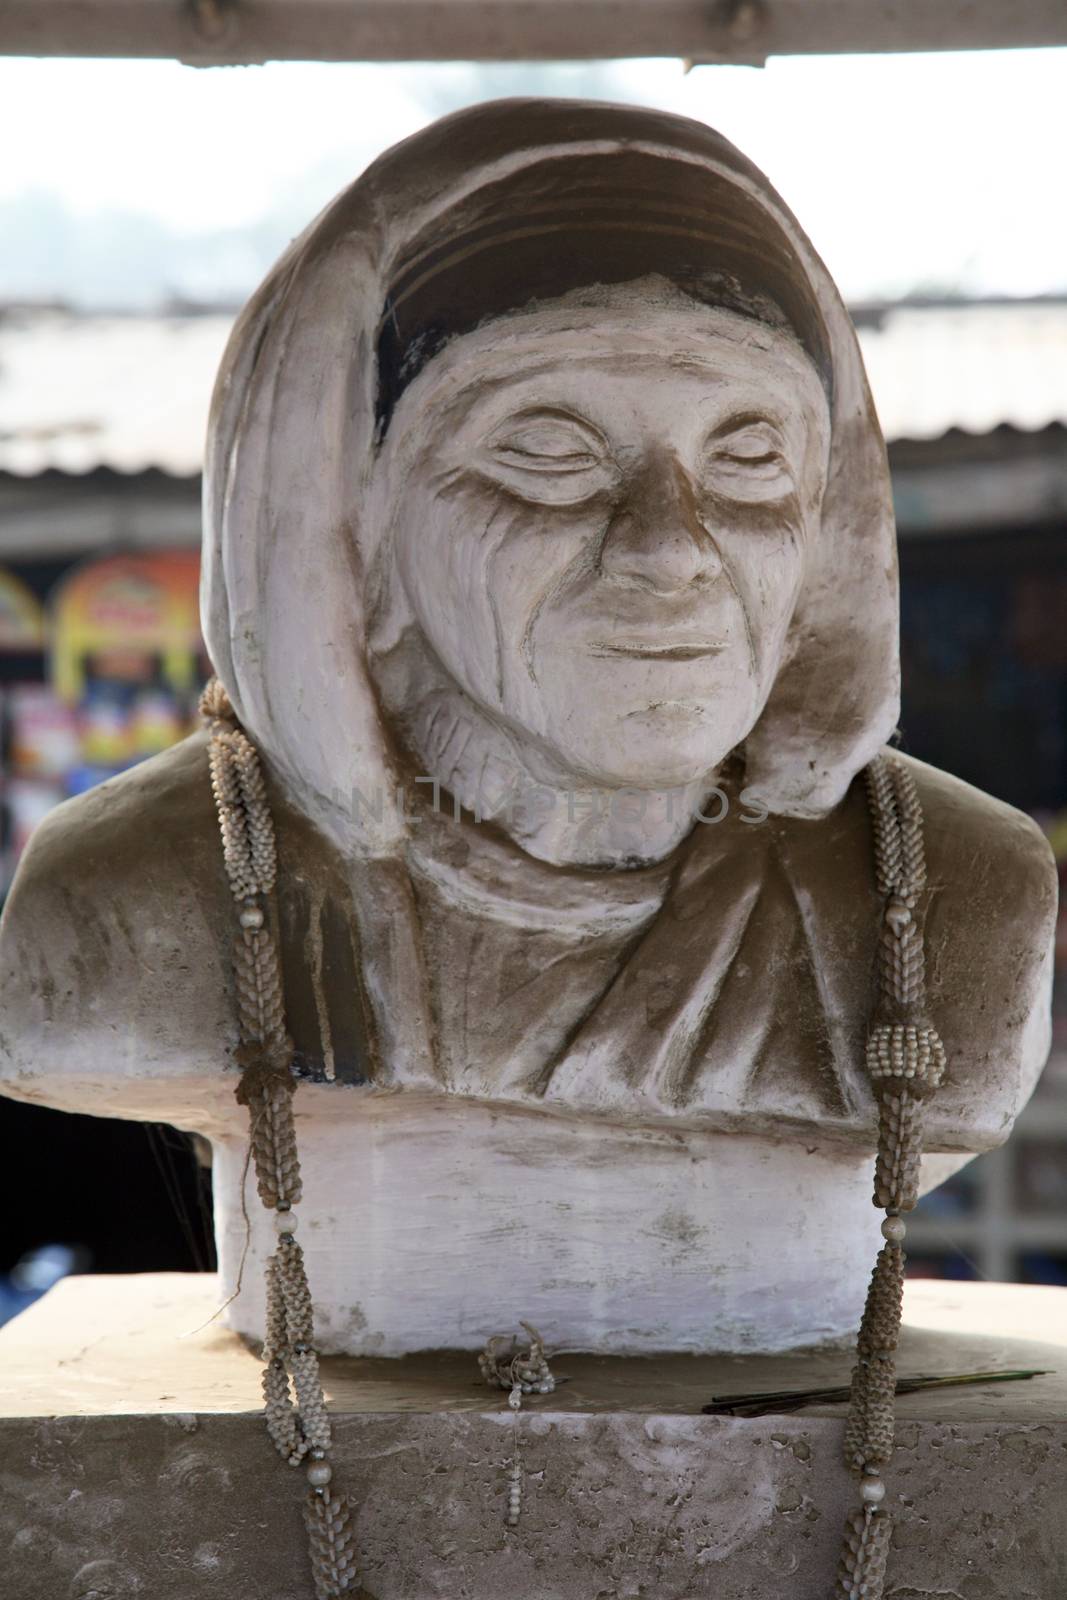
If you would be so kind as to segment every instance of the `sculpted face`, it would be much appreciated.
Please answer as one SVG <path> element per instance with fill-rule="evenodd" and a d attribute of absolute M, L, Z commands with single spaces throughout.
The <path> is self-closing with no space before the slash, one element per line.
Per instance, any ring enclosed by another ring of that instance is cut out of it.
<path fill-rule="evenodd" d="M 688 783 L 713 770 L 757 721 L 780 665 L 809 541 L 817 531 L 829 437 L 827 403 L 814 369 L 793 338 L 742 316 L 675 298 L 652 304 L 632 290 L 610 291 L 597 307 L 559 303 L 497 321 L 447 346 L 401 398 L 385 447 L 395 569 L 411 617 L 440 666 L 476 705 L 556 767 L 599 785 L 658 787 Z"/>

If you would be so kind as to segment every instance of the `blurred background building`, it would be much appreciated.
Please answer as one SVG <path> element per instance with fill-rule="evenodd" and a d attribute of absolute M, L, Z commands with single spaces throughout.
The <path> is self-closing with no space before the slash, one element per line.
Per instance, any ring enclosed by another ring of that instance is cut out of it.
<path fill-rule="evenodd" d="M 176 223 L 137 229 L 41 196 L 0 197 L 0 214 L 19 241 L 0 268 L 0 895 L 34 826 L 55 803 L 168 746 L 194 726 L 197 692 L 209 671 L 196 620 L 202 447 L 211 385 L 238 303 L 301 219 L 364 163 L 350 145 L 315 167 L 310 200 L 291 178 L 271 222 L 184 236 Z M 855 225 L 820 245 L 850 298 L 889 451 L 900 534 L 903 680 L 902 747 L 1034 815 L 1067 869 L 1067 223 L 1047 206 L 1039 216 L 1016 208 L 1009 164 L 991 179 L 975 106 L 966 111 L 975 148 L 958 156 L 966 184 L 977 161 L 983 231 L 958 272 L 947 270 L 958 218 L 937 234 L 938 184 L 924 191 L 914 127 L 889 126 L 897 105 L 887 88 L 880 149 L 911 160 L 911 188 L 872 162 L 897 225 L 865 238 L 862 223 L 878 214 L 838 133 L 824 132 L 842 167 L 826 173 L 827 217 Z M 46 1178 L 0 1247 L 0 1318 L 66 1271 L 190 1270 L 211 1265 L 210 1179 L 204 1151 L 170 1129 L 76 1117 L 0 1099 L 0 1140 Z M 909 1233 L 916 1273 L 1067 1284 L 1067 920 L 1061 917 L 1053 1058 L 1008 1147 L 977 1160 L 925 1201 Z M 377 147 L 455 103 L 517 89 L 638 97 L 635 63 L 621 79 L 608 68 L 449 69 L 390 122 Z M 749 108 L 772 91 L 718 78 L 708 115 L 780 180 Z M 934 161 L 955 135 L 927 105 L 916 111 Z M 892 271 L 877 269 L 910 227 L 914 258 L 931 264 L 925 279 L 899 256 Z M 154 135 L 165 169 L 186 130 Z M 784 95 L 794 117 L 813 98 L 803 81 Z M 814 161 L 822 134 L 816 117 L 806 157 Z M 1061 270 L 1035 267 L 1038 245 Z"/>

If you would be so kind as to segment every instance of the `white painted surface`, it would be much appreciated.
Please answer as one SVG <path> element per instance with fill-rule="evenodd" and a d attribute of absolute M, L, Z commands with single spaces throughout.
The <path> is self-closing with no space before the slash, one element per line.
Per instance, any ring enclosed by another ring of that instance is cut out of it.
<path fill-rule="evenodd" d="M 415 1095 L 359 1096 L 357 1114 L 338 1120 L 336 1093 L 304 1086 L 295 1101 L 305 1187 L 298 1237 L 306 1251 L 319 1345 L 326 1351 L 396 1355 L 433 1347 L 479 1348 L 487 1336 L 532 1320 L 552 1348 L 624 1353 L 782 1350 L 854 1334 L 879 1237 L 879 1215 L 870 1202 L 873 1155 L 737 1135 L 625 1127 Z M 223 1299 L 234 1293 L 246 1235 L 240 1192 L 246 1145 L 237 1140 L 216 1145 L 215 1188 Z M 258 1340 L 263 1333 L 263 1261 L 276 1245 L 271 1216 L 260 1206 L 249 1176 L 247 1210 L 252 1230 L 240 1294 L 226 1313 L 233 1327 Z M 967 1158 L 941 1157 L 953 1169 Z"/>

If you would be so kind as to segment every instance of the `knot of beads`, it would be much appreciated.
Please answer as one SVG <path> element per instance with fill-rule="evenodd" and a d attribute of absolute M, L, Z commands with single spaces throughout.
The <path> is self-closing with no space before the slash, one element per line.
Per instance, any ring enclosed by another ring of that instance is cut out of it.
<path fill-rule="evenodd" d="M 906 929 L 913 924 L 913 912 L 906 900 L 897 895 L 890 897 L 883 919 L 896 937 L 903 937 Z"/>
<path fill-rule="evenodd" d="M 226 691 L 218 678 L 212 677 L 204 688 L 200 698 L 199 707 L 201 715 L 209 721 L 236 722 L 236 714 Z"/>
<path fill-rule="evenodd" d="M 943 1044 L 935 1028 L 928 1024 L 883 1023 L 875 1026 L 868 1037 L 866 1055 L 868 1072 L 875 1089 L 907 1087 L 912 1094 L 924 1095 L 936 1089 L 942 1080 L 946 1065 L 946 1056 Z"/>
<path fill-rule="evenodd" d="M 529 1347 L 516 1349 L 515 1342 L 507 1336 L 492 1336 L 477 1359 L 484 1381 L 490 1386 L 508 1390 L 515 1400 L 509 1402 L 517 1410 L 522 1395 L 549 1394 L 555 1390 L 556 1381 L 548 1363 L 542 1338 L 530 1324 L 521 1323 L 530 1339 Z"/>

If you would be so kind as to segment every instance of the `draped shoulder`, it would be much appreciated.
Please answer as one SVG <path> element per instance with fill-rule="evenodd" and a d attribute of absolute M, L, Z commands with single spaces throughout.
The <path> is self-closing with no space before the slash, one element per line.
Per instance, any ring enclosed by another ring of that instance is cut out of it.
<path fill-rule="evenodd" d="M 658 880 L 649 877 L 597 930 L 497 921 L 489 897 L 462 905 L 439 894 L 444 871 L 410 873 L 393 860 L 347 867 L 322 835 L 278 800 L 279 909 L 287 1014 L 301 1073 L 347 1086 L 415 1087 L 597 1116 L 873 1143 L 874 1109 L 863 1066 L 864 1037 L 876 990 L 879 913 L 869 815 L 861 776 L 830 815 L 815 821 L 780 818 L 697 826 Z M 55 810 L 35 833 L 5 911 L 0 938 L 1 1061 L 9 1092 L 81 1110 L 106 1093 L 117 1114 L 144 1115 L 173 1097 L 176 1077 L 212 1106 L 230 1103 L 237 1038 L 229 951 L 234 927 L 201 734 Z M 1027 816 L 922 763 L 907 758 L 922 802 L 929 878 L 925 909 L 929 1009 L 948 1049 L 948 1074 L 930 1110 L 928 1148 L 983 1150 L 1002 1141 L 1047 1056 L 1056 872 L 1046 839 Z M 450 980 L 463 967 L 462 1006 L 450 1004 Z"/>

